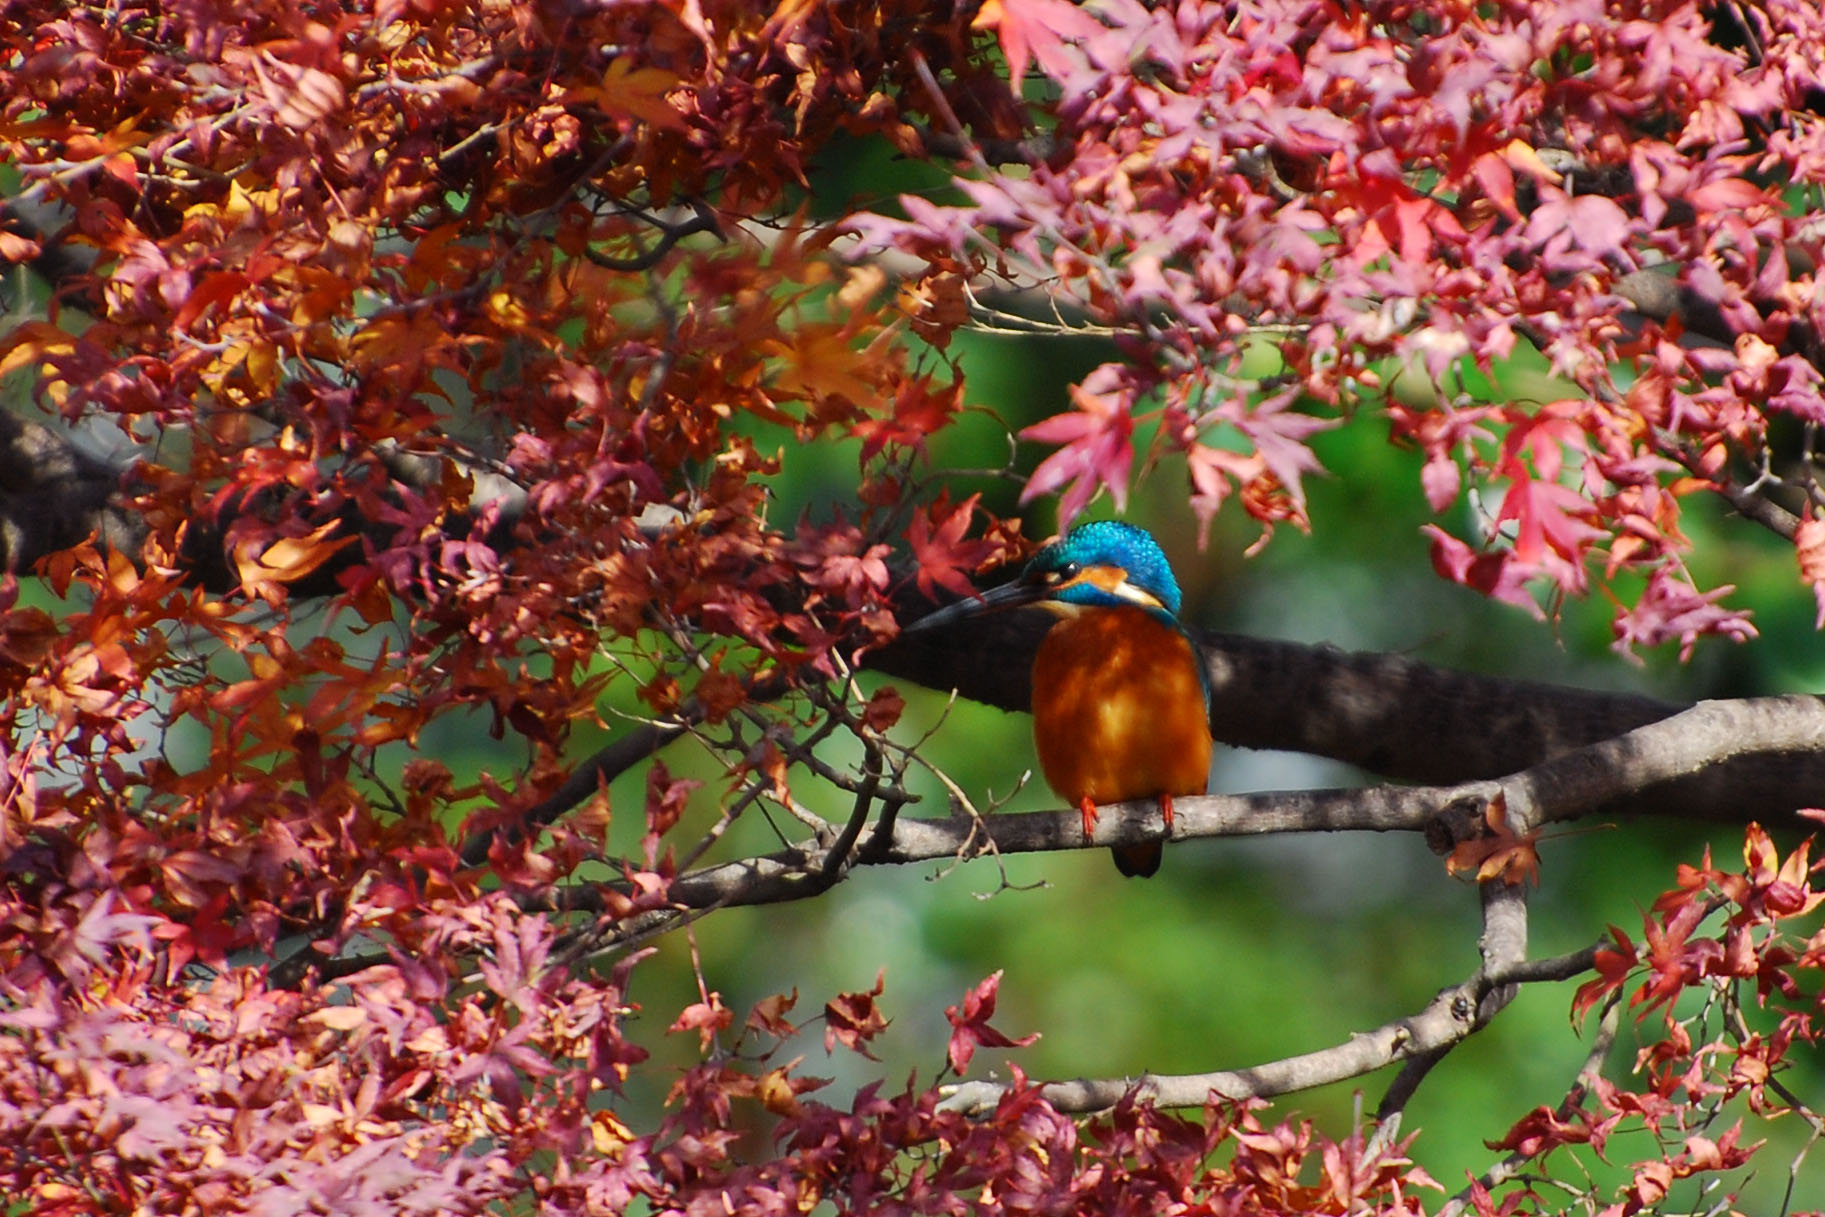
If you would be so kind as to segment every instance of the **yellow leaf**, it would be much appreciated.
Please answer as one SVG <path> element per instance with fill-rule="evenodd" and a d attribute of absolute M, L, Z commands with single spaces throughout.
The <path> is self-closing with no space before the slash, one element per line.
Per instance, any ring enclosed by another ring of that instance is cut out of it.
<path fill-rule="evenodd" d="M 524 306 L 511 291 L 498 288 L 487 297 L 486 308 L 491 320 L 505 329 L 512 331 L 523 330 L 529 326 L 531 318 Z"/>
<path fill-rule="evenodd" d="M 785 356 L 786 364 L 778 383 L 782 390 L 813 398 L 840 397 L 859 407 L 877 396 L 869 374 L 873 371 L 871 355 L 852 346 L 849 338 L 838 328 L 826 326 L 809 326 L 793 333 L 790 347 L 780 343 L 771 343 L 772 348 Z"/>
<path fill-rule="evenodd" d="M 1501 155 L 1511 168 L 1528 174 L 1538 180 L 1556 183 L 1562 180 L 1561 175 L 1549 166 L 1532 146 L 1519 139 L 1515 139 L 1501 149 Z"/>
<path fill-rule="evenodd" d="M 75 349 L 75 338 L 48 322 L 30 321 L 18 325 L 6 341 L 4 352 L 0 357 L 0 376 L 53 356 L 71 354 Z"/>
<path fill-rule="evenodd" d="M 633 1139 L 630 1130 L 611 1112 L 602 1110 L 595 1112 L 591 1118 L 591 1132 L 595 1149 L 602 1154 L 615 1153 Z"/>
<path fill-rule="evenodd" d="M 356 1006 L 334 1006 L 323 1008 L 307 1016 L 307 1021 L 315 1022 L 333 1030 L 348 1031 L 360 1026 L 367 1021 L 366 1011 Z"/>
<path fill-rule="evenodd" d="M 220 202 L 204 202 L 193 205 L 185 210 L 184 219 L 217 219 L 230 228 L 241 226 L 256 212 L 256 201 L 238 182 L 230 180 L 228 196 Z"/>
<path fill-rule="evenodd" d="M 638 119 L 664 129 L 681 130 L 685 125 L 682 115 L 667 99 L 667 95 L 679 82 L 675 75 L 657 67 L 635 68 L 630 57 L 622 56 L 612 62 L 604 74 L 599 101 L 602 108 L 611 115 Z"/>

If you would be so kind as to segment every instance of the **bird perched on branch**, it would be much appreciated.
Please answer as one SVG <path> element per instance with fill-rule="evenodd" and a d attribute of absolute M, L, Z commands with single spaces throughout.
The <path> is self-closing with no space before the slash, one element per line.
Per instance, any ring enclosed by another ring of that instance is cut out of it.
<path fill-rule="evenodd" d="M 1047 783 L 1061 797 L 1080 808 L 1086 837 L 1093 831 L 1098 804 L 1157 797 L 1167 829 L 1173 822 L 1172 797 L 1206 792 L 1212 744 L 1208 722 L 1208 686 L 1197 651 L 1176 617 L 1182 595 L 1163 552 L 1147 531 L 1118 521 L 1086 523 L 1041 550 L 1016 580 L 919 620 L 912 628 L 921 631 L 984 612 L 1032 605 L 1059 618 L 1040 643 L 1031 678 L 1036 751 Z M 1158 871 L 1162 842 L 1111 848 L 1117 867 L 1124 875 L 1147 877 Z"/>

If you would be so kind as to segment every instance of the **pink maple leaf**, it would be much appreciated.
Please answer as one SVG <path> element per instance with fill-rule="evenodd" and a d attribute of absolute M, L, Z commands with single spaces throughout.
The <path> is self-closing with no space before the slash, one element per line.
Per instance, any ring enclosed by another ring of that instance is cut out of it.
<path fill-rule="evenodd" d="M 1734 585 L 1726 585 L 1701 593 L 1681 572 L 1662 565 L 1650 574 L 1647 586 L 1635 606 L 1619 613 L 1613 625 L 1617 640 L 1612 649 L 1629 656 L 1636 645 L 1655 646 L 1677 638 L 1681 645 L 1680 660 L 1688 659 L 1700 635 L 1721 635 L 1741 642 L 1758 635 L 1745 612 L 1724 607 L 1717 602 L 1735 590 Z"/>
<path fill-rule="evenodd" d="M 1231 491 L 1231 482 L 1243 484 L 1258 476 L 1265 464 L 1259 454 L 1246 455 L 1194 442 L 1187 450 L 1187 468 L 1194 489 L 1190 502 L 1199 522 L 1199 543 L 1201 547 L 1207 543 L 1211 523 L 1221 504 Z"/>
<path fill-rule="evenodd" d="M 1064 52 L 1066 41 L 1090 39 L 1105 29 L 1091 14 L 1066 0 L 985 0 L 970 28 L 978 30 L 994 30 L 1008 64 L 1011 87 L 1018 93 L 1029 62 L 1037 61 L 1042 69 L 1055 78 L 1066 76 L 1075 65 Z"/>
<path fill-rule="evenodd" d="M 1544 619 L 1544 614 L 1526 587 L 1526 582 L 1537 570 L 1517 560 L 1511 551 L 1479 552 L 1435 525 L 1427 524 L 1420 530 L 1431 539 L 1431 557 L 1434 568 L 1442 577 L 1471 588 L 1489 597 L 1524 608 L 1538 619 Z"/>
<path fill-rule="evenodd" d="M 1318 418 L 1291 408 L 1299 398 L 1299 389 L 1295 387 L 1261 400 L 1245 411 L 1238 408 L 1234 423 L 1238 430 L 1252 441 L 1266 466 L 1282 484 L 1302 513 L 1304 508 L 1303 474 L 1321 472 L 1322 466 L 1306 441 L 1311 434 L 1337 426 L 1341 420 Z"/>
<path fill-rule="evenodd" d="M 1517 558 L 1528 564 L 1543 564 L 1552 567 L 1555 579 L 1567 592 L 1583 591 L 1583 558 L 1591 543 L 1605 534 L 1585 519 L 1592 511 L 1591 502 L 1576 490 L 1542 478 L 1517 476 L 1504 498 L 1498 520 L 1516 520 L 1518 529 L 1514 547 Z"/>
<path fill-rule="evenodd" d="M 1818 606 L 1815 628 L 1825 629 L 1825 520 L 1812 515 L 1809 505 L 1807 517 L 1798 527 L 1794 537 L 1802 580 L 1812 587 Z"/>
<path fill-rule="evenodd" d="M 1104 364 L 1070 390 L 1077 411 L 1055 416 L 1021 430 L 1020 439 L 1064 445 L 1036 468 L 1020 498 L 1022 505 L 1069 482 L 1070 486 L 1059 506 L 1060 526 L 1065 528 L 1102 488 L 1108 488 L 1119 511 L 1124 508 L 1134 456 L 1132 408 L 1134 389 L 1121 365 Z"/>
<path fill-rule="evenodd" d="M 1574 247 L 1596 260 L 1611 256 L 1624 265 L 1633 266 L 1634 260 L 1625 247 L 1629 236 L 1629 217 L 1614 201 L 1599 195 L 1572 196 L 1554 188 L 1542 187 L 1543 199 L 1533 212 L 1525 233 L 1526 239 L 1542 247 L 1547 270 L 1579 269 L 1588 264 L 1588 260 L 1568 258 L 1567 254 Z"/>

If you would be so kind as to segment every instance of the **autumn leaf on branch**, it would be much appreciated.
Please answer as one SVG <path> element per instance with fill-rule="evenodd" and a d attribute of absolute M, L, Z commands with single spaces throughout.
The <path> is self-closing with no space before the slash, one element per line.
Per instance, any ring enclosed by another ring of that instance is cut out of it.
<path fill-rule="evenodd" d="M 276 606 L 286 598 L 285 585 L 299 581 L 321 567 L 339 551 L 359 539 L 352 535 L 332 536 L 341 526 L 332 520 L 298 537 L 283 537 L 267 542 L 253 537 L 237 545 L 234 552 L 244 594 Z"/>
<path fill-rule="evenodd" d="M 1136 390 L 1126 368 L 1116 365 L 1104 365 L 1071 390 L 1076 413 L 1059 415 L 1021 430 L 1021 439 L 1059 446 L 1037 466 L 1022 493 L 1023 503 L 1066 487 L 1059 504 L 1060 524 L 1067 527 L 1097 494 L 1107 489 L 1118 511 L 1125 507 L 1134 458 L 1132 409 Z"/>
<path fill-rule="evenodd" d="M 1453 875 L 1471 874 L 1478 883 L 1500 878 L 1507 885 L 1538 884 L 1540 859 L 1536 850 L 1541 831 L 1536 829 L 1517 834 L 1508 825 L 1505 793 L 1499 791 L 1485 803 L 1483 818 L 1485 833 L 1458 844 L 1446 860 L 1447 872 Z"/>
<path fill-rule="evenodd" d="M 839 1044 L 869 1059 L 876 1059 L 867 1046 L 870 1041 L 885 1031 L 889 1023 L 877 1004 L 885 988 L 885 969 L 878 976 L 872 990 L 842 994 L 826 1003 L 824 1010 L 825 1028 L 825 1051 L 830 1052 Z"/>

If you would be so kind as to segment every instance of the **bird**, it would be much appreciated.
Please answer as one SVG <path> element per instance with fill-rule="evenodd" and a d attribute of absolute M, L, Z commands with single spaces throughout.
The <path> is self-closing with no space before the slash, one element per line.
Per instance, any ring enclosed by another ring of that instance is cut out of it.
<path fill-rule="evenodd" d="M 1037 650 L 1032 669 L 1032 707 L 1035 747 L 1046 782 L 1059 797 L 1080 809 L 1086 838 L 1093 832 L 1099 804 L 1157 797 L 1167 829 L 1173 825 L 1173 797 L 1205 793 L 1211 755 L 1208 682 L 1196 648 L 1178 619 L 1182 593 L 1162 549 L 1146 530 L 1117 520 L 1083 524 L 1038 551 L 1017 579 L 923 617 L 909 628 L 919 632 L 982 613 L 1032 606 L 1056 617 Z M 1161 865 L 1163 844 L 1159 840 L 1111 848 L 1117 869 L 1128 877 L 1150 877 Z"/>

